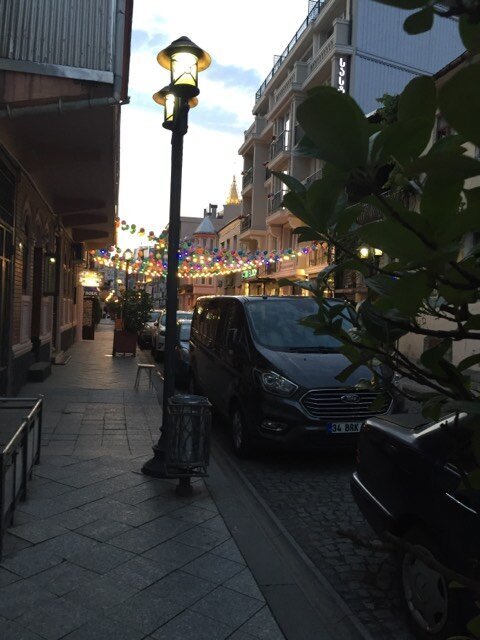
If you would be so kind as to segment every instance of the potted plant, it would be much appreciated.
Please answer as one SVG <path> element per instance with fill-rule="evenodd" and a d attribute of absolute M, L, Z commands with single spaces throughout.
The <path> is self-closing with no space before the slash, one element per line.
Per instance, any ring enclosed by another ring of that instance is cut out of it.
<path fill-rule="evenodd" d="M 121 328 L 114 331 L 113 355 L 115 356 L 117 352 L 136 354 L 137 337 L 138 333 L 149 319 L 151 311 L 153 307 L 151 295 L 142 290 L 126 290 L 122 295 L 119 302 L 119 318 L 121 321 Z"/>

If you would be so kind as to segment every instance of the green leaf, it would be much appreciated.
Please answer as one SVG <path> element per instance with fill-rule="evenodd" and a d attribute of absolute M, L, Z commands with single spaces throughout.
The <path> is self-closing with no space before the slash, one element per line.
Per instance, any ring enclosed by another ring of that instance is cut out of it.
<path fill-rule="evenodd" d="M 334 377 L 338 380 L 343 383 L 347 381 L 350 376 L 364 363 L 361 362 L 354 362 L 346 367 L 341 373 Z"/>
<path fill-rule="evenodd" d="M 377 165 L 382 165 L 388 162 L 390 158 L 393 158 L 401 164 L 409 163 L 420 155 L 426 148 L 430 140 L 432 127 L 430 121 L 423 117 L 416 117 L 408 121 L 398 121 L 384 128 L 377 136 L 372 146 L 371 158 L 373 163 Z"/>
<path fill-rule="evenodd" d="M 480 353 L 479 353 L 469 356 L 458 363 L 457 368 L 459 371 L 463 371 L 475 365 L 476 364 L 480 363 Z"/>
<path fill-rule="evenodd" d="M 295 146 L 295 152 L 300 155 L 314 158 L 323 159 L 316 145 L 307 136 L 303 136 L 300 140 Z"/>
<path fill-rule="evenodd" d="M 455 151 L 447 150 L 443 152 L 430 153 L 415 160 L 409 166 L 405 167 L 405 171 L 411 176 L 435 172 L 438 176 L 442 176 L 446 179 L 458 178 L 463 180 L 480 175 L 480 162 L 472 158 L 465 155 L 460 155 Z"/>
<path fill-rule="evenodd" d="M 368 122 L 360 108 L 351 97 L 338 91 L 334 88 L 323 86 L 312 90 L 308 98 L 298 107 L 297 116 L 300 125 L 310 140 L 318 147 L 319 157 L 336 166 L 346 170 L 364 166 L 367 160 L 368 146 Z"/>
<path fill-rule="evenodd" d="M 465 67 L 456 72 L 439 90 L 439 104 L 440 110 L 450 125 L 459 133 L 478 146 L 480 146 L 480 120 L 478 116 L 480 109 L 480 64 L 476 63 Z"/>
<path fill-rule="evenodd" d="M 398 115 L 398 120 L 403 121 L 409 121 L 415 118 L 425 118 L 431 123 L 431 127 L 433 127 L 436 111 L 436 89 L 434 80 L 430 77 L 425 76 L 421 76 L 415 78 L 408 83 L 399 98 Z"/>
<path fill-rule="evenodd" d="M 471 317 L 470 317 L 464 325 L 465 330 L 476 330 L 480 329 L 480 315 L 475 315 Z"/>
<path fill-rule="evenodd" d="M 434 143 L 429 152 L 429 153 L 433 153 L 447 151 L 454 151 L 462 155 L 465 153 L 465 149 L 464 145 L 466 141 L 465 137 L 457 134 L 450 134 L 452 135 L 447 135 L 441 138 Z"/>
<path fill-rule="evenodd" d="M 442 411 L 442 407 L 445 401 L 445 397 L 439 394 L 423 403 L 422 408 L 422 415 L 433 420 L 437 420 L 440 418 Z"/>
<path fill-rule="evenodd" d="M 398 258 L 401 260 L 415 260 L 420 255 L 430 252 L 422 241 L 409 230 L 393 219 L 390 219 L 379 222 L 370 223 L 360 227 L 355 233 L 367 244 L 373 247 L 380 249 L 391 258 Z M 417 213 L 417 218 L 420 218 Z"/>
<path fill-rule="evenodd" d="M 434 174 L 429 174 L 424 184 L 422 197 L 420 203 L 420 209 L 422 216 L 431 227 L 432 234 L 436 235 L 450 226 L 454 217 L 458 218 L 458 214 L 461 200 L 461 194 L 464 181 L 460 178 L 453 178 L 447 181 L 441 176 Z"/>
<path fill-rule="evenodd" d="M 434 14 L 432 7 L 426 7 L 420 11 L 409 16 L 404 23 L 404 30 L 411 35 L 416 35 L 430 30 L 433 26 Z"/>
<path fill-rule="evenodd" d="M 280 181 L 287 185 L 288 189 L 293 192 L 302 194 L 306 192 L 306 188 L 299 180 L 292 176 L 288 174 L 281 172 L 272 171 L 271 173 Z"/>
<path fill-rule="evenodd" d="M 460 36 L 465 47 L 471 54 L 476 54 L 480 52 L 480 23 L 476 21 L 470 21 L 469 17 L 465 15 L 459 17 L 459 30 Z"/>
<path fill-rule="evenodd" d="M 473 633 L 477 638 L 480 637 L 480 615 L 473 619 L 467 624 L 467 628 L 469 632 Z"/>
<path fill-rule="evenodd" d="M 365 281 L 368 287 L 379 294 L 381 298 L 375 301 L 375 308 L 385 311 L 393 308 L 399 310 L 402 315 L 411 316 L 415 317 L 423 302 L 428 297 L 431 292 L 432 288 L 429 282 L 429 275 L 424 271 L 419 272 L 410 273 L 396 279 L 384 274 L 380 274 L 373 278 L 369 278 Z"/>
<path fill-rule="evenodd" d="M 420 360 L 423 366 L 431 371 L 439 371 L 439 362 L 444 359 L 445 354 L 451 349 L 452 341 L 450 338 L 445 338 L 438 344 L 422 353 Z"/>
<path fill-rule="evenodd" d="M 312 226 L 313 219 L 310 213 L 305 205 L 304 197 L 302 195 L 298 194 L 293 191 L 289 191 L 291 192 L 286 193 L 283 200 L 283 204 L 289 209 L 289 211 L 295 215 L 309 226 Z"/>

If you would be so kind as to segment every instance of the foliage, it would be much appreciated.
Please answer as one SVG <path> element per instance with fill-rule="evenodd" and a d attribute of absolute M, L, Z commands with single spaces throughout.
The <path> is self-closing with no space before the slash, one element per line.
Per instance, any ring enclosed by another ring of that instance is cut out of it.
<path fill-rule="evenodd" d="M 125 331 L 139 332 L 145 325 L 148 321 L 153 307 L 153 303 L 151 295 L 142 290 L 125 290 L 122 295 L 119 302 L 120 314 L 123 321 Z"/>
<path fill-rule="evenodd" d="M 379 118 L 381 124 L 391 124 L 397 120 L 399 97 L 398 95 L 393 95 L 386 93 L 381 97 L 376 99 L 383 107 L 378 108 L 376 113 Z"/>
<path fill-rule="evenodd" d="M 342 343 L 341 351 L 351 363 L 337 378 L 343 381 L 362 364 L 393 391 L 392 371 L 427 389 L 424 393 L 406 391 L 408 397 L 422 400 L 424 414 L 435 420 L 446 412 L 480 414 L 480 394 L 472 385 L 471 368 L 480 363 L 480 211 L 480 163 L 471 151 L 480 144 L 480 62 L 473 60 L 459 69 L 437 89 L 432 77 L 413 78 L 399 97 L 395 117 L 391 117 L 392 101 L 383 101 L 390 112 L 379 125 L 368 121 L 355 101 L 332 87 L 314 87 L 296 113 L 305 135 L 298 148 L 302 153 L 324 160 L 322 179 L 307 187 L 289 175 L 274 173 L 289 188 L 283 202 L 305 225 L 297 230 L 300 241 L 320 241 L 335 249 L 335 259 L 318 276 L 316 286 L 302 282 L 295 283 L 310 290 L 320 305 L 315 331 L 335 335 Z M 403 28 L 411 35 L 429 30 L 436 15 L 458 16 L 460 33 L 466 47 L 472 55 L 480 51 L 480 0 L 457 0 L 436 5 L 432 0 L 377 0 L 386 4 L 417 11 L 407 17 Z M 348 301 L 332 306 L 323 299 L 334 274 L 351 268 L 363 275 L 367 289 L 366 299 L 357 305 Z M 419 362 L 402 352 L 402 338 L 412 333 L 426 344 Z M 451 356 L 453 345 L 464 340 L 472 340 L 472 354 L 454 365 Z M 452 133 L 432 142 L 438 111 L 451 127 Z M 464 475 L 469 488 L 480 489 L 479 471 Z M 479 617 L 468 626 L 474 637 L 480 637 Z M 375 220 L 361 224 L 362 213 L 374 210 Z M 341 315 L 354 320 L 352 329 L 342 329 Z M 360 258 L 359 246 L 370 247 L 367 259 Z M 473 444 L 480 442 L 480 427 L 476 428 Z M 399 198 L 399 191 L 405 190 L 415 197 Z M 479 450 L 473 454 L 480 465 Z"/>
<path fill-rule="evenodd" d="M 93 303 L 92 307 L 93 321 L 96 326 L 100 321 L 102 316 L 102 310 L 100 302 L 98 297 L 96 296 L 95 296 L 92 301 Z"/>

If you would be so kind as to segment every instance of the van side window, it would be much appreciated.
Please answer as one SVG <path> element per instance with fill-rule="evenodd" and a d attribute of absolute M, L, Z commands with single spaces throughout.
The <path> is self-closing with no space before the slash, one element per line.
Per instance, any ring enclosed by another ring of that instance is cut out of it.
<path fill-rule="evenodd" d="M 192 334 L 199 342 L 203 342 L 202 335 L 203 337 L 203 328 L 205 316 L 205 305 L 198 302 L 195 311 L 193 315 L 192 324 L 192 329 L 191 327 Z"/>
<path fill-rule="evenodd" d="M 237 330 L 237 335 L 238 339 L 242 339 L 244 332 L 244 316 L 242 306 L 234 301 L 232 301 L 227 307 L 224 313 L 224 321 L 222 327 L 221 335 L 219 336 L 219 340 L 223 346 L 227 344 L 228 336 L 230 330 L 235 329 Z"/>
<path fill-rule="evenodd" d="M 213 300 L 208 306 L 205 313 L 205 317 L 203 329 L 203 342 L 208 345 L 211 345 L 215 340 L 218 328 L 220 317 L 220 310 L 218 305 Z"/>

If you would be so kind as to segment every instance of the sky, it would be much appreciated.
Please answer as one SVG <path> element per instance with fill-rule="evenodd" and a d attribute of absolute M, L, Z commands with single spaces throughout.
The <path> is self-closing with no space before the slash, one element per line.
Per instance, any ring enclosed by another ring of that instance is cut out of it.
<path fill-rule="evenodd" d="M 184 139 L 181 216 L 201 216 L 210 203 L 218 205 L 220 210 L 227 199 L 232 180 L 235 175 L 240 196 L 242 163 L 238 150 L 244 139 L 244 132 L 252 124 L 255 93 L 273 66 L 274 56 L 282 53 L 308 13 L 308 0 L 242 0 L 241 4 L 226 0 L 184 0 L 171 3 L 161 0 L 134 0 L 133 26 L 129 84 L 130 103 L 122 107 L 121 118 L 119 218 L 159 235 L 168 221 L 170 188 L 171 133 L 163 128 L 163 108 L 154 103 L 151 95 L 169 83 L 169 72 L 156 62 L 157 53 L 184 34 L 212 56 L 212 66 L 199 74 L 199 105 L 189 112 L 189 129 Z M 145 244 L 145 239 L 119 230 L 117 243 L 124 249 Z"/>

